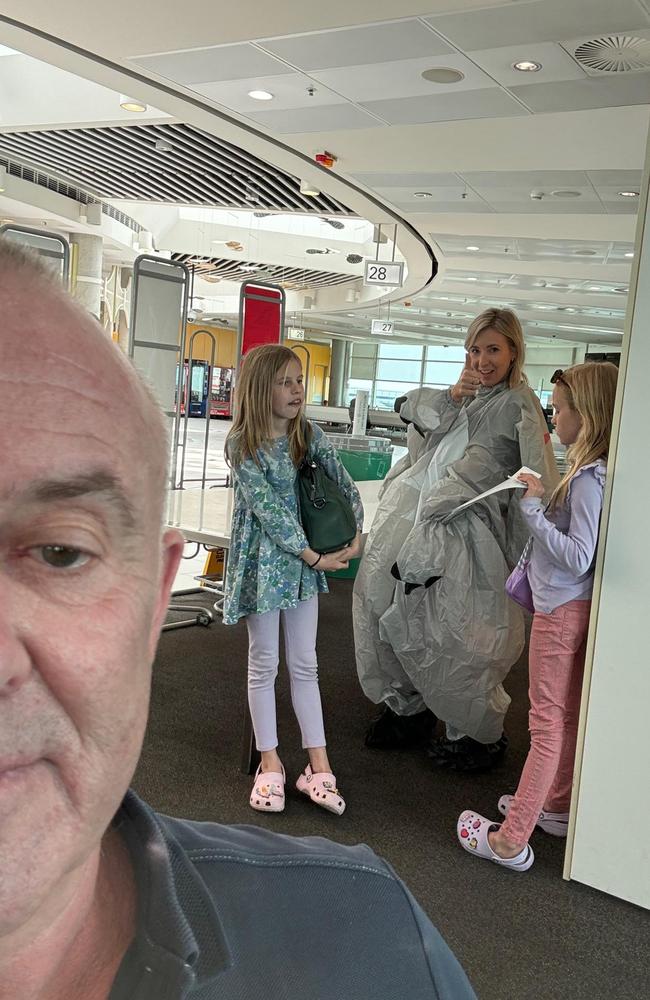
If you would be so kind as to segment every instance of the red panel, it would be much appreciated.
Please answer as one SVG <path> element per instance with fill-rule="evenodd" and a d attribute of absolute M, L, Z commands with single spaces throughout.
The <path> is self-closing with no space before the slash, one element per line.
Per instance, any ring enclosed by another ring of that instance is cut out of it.
<path fill-rule="evenodd" d="M 241 352 L 242 356 L 253 347 L 269 343 L 279 343 L 281 338 L 282 295 L 281 291 L 247 284 L 244 294 L 244 301 L 241 342 Z"/>

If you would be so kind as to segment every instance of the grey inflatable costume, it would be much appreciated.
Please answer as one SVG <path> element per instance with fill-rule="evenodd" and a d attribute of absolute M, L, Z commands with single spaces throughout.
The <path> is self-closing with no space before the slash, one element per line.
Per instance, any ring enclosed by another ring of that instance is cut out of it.
<path fill-rule="evenodd" d="M 399 412 L 408 423 L 408 454 L 394 467 L 386 480 L 354 587 L 353 614 L 358 674 L 366 696 L 375 703 L 384 703 L 401 717 L 431 709 L 449 728 L 486 744 L 499 740 L 510 699 L 501 683 L 525 647 L 522 610 L 505 595 L 504 582 L 521 552 L 527 536 L 513 491 L 500 492 L 454 515 L 455 507 L 503 481 L 524 465 L 540 472 L 549 493 L 559 479 L 541 405 L 527 384 L 511 390 L 505 382 L 493 388 L 480 388 L 475 399 L 456 405 L 448 391 L 423 388 L 409 393 Z M 395 563 L 400 582 L 390 574 Z"/>

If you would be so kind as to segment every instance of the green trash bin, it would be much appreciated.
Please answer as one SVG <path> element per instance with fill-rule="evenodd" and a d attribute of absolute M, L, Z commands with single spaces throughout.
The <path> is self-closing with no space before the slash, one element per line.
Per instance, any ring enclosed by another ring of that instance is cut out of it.
<path fill-rule="evenodd" d="M 392 460 L 392 446 L 386 438 L 373 438 L 364 436 L 328 435 L 336 449 L 341 462 L 354 481 L 384 480 L 391 466 Z M 340 579 L 355 579 L 360 561 L 352 558 L 347 569 L 327 573 L 327 578 Z"/>

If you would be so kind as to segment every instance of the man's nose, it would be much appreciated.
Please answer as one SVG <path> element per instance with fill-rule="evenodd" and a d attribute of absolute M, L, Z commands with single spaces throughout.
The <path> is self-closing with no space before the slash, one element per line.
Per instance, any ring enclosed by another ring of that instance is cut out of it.
<path fill-rule="evenodd" d="M 0 698 L 11 694 L 21 686 L 29 676 L 31 669 L 31 661 L 30 656 L 15 627 L 11 607 L 11 602 L 5 599 L 6 588 L 0 586 Z"/>

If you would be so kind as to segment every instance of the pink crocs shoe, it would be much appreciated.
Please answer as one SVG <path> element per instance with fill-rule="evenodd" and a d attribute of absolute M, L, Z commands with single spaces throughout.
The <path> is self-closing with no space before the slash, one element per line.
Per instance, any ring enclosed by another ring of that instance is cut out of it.
<path fill-rule="evenodd" d="M 347 806 L 336 786 L 336 780 L 333 774 L 329 772 L 323 772 L 313 773 L 309 763 L 304 772 L 297 778 L 296 787 L 300 792 L 309 796 L 314 803 L 340 816 Z"/>
<path fill-rule="evenodd" d="M 285 804 L 285 773 L 282 767 L 282 773 L 274 772 L 267 772 L 261 773 L 261 763 L 256 772 L 253 787 L 249 800 L 252 808 L 262 812 L 280 812 L 284 810 Z"/>

